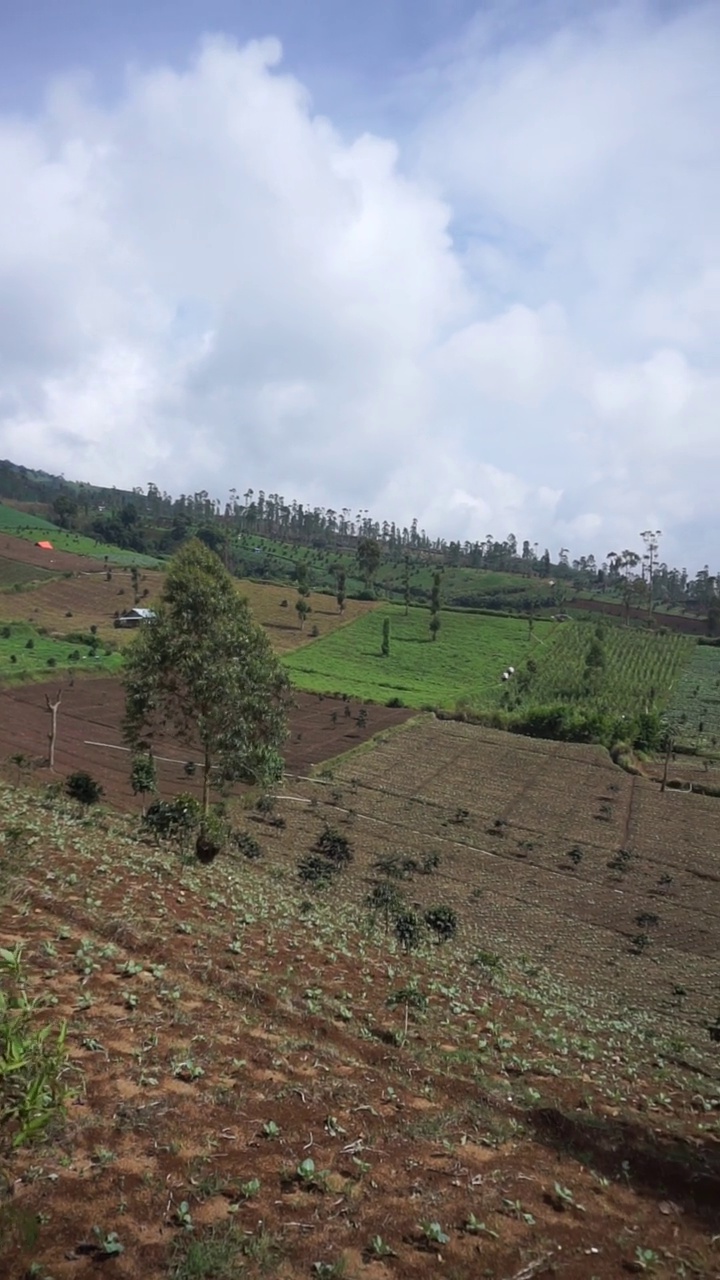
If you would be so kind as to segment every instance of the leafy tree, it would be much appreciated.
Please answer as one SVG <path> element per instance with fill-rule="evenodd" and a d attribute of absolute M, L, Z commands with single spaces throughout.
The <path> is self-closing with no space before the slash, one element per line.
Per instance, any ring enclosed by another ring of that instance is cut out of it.
<path fill-rule="evenodd" d="M 170 564 L 155 621 L 141 630 L 127 651 L 125 676 L 126 712 L 124 727 L 127 742 L 136 751 L 148 750 L 157 737 L 170 731 L 184 745 L 201 748 L 204 757 L 202 812 L 208 814 L 211 787 L 248 778 L 263 785 L 277 780 L 283 771 L 279 749 L 286 736 L 288 680 L 264 632 L 253 620 L 246 602 L 237 594 L 234 582 L 215 554 L 195 539 L 181 549 Z"/>
<path fill-rule="evenodd" d="M 431 600 L 430 604 L 431 616 L 429 627 L 433 641 L 436 641 L 441 624 L 440 615 L 440 589 L 441 575 L 437 571 L 433 576 L 433 584 L 431 594 Z"/>
<path fill-rule="evenodd" d="M 299 560 L 296 565 L 295 574 L 297 584 L 298 598 L 295 606 L 298 616 L 300 629 L 303 631 L 307 615 L 312 611 L 308 598 L 310 594 L 309 569 L 307 562 Z"/>
<path fill-rule="evenodd" d="M 65 494 L 61 494 L 54 499 L 52 504 L 53 512 L 59 525 L 64 528 L 68 528 L 72 520 L 77 516 L 78 510 L 77 502 L 72 498 Z"/>
<path fill-rule="evenodd" d="M 342 614 L 345 608 L 346 594 L 346 571 L 342 568 L 338 568 L 336 578 L 336 599 L 338 604 L 339 612 Z"/>
<path fill-rule="evenodd" d="M 298 597 L 295 606 L 296 611 L 298 615 L 300 629 L 303 630 L 307 616 L 311 611 L 311 607 L 306 599 L 302 597 Z"/>
<path fill-rule="evenodd" d="M 370 590 L 381 559 L 381 551 L 380 546 L 376 539 L 364 537 L 360 540 L 357 547 L 357 558 L 359 567 L 367 589 Z"/>
<path fill-rule="evenodd" d="M 398 913 L 394 922 L 395 934 L 403 950 L 409 952 L 416 949 L 421 944 L 423 932 L 422 923 L 416 913 L 410 910 L 405 910 Z"/>
<path fill-rule="evenodd" d="M 131 785 L 133 793 L 142 795 L 143 811 L 144 815 L 145 796 L 156 791 L 156 767 L 154 758 L 150 752 L 143 752 L 132 757 L 131 774 Z"/>

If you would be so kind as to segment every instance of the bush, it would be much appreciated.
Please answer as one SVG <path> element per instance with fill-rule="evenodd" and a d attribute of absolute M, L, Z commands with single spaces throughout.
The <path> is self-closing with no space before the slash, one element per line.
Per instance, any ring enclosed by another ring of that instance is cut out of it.
<path fill-rule="evenodd" d="M 452 938 L 457 931 L 458 921 L 455 911 L 447 906 L 440 905 L 428 909 L 424 915 L 425 924 L 436 934 L 439 941 L 443 942 Z"/>
<path fill-rule="evenodd" d="M 401 698 L 397 696 L 395 696 L 389 699 L 388 699 L 385 705 L 389 708 L 401 708 L 405 706 L 405 704 Z"/>
<path fill-rule="evenodd" d="M 335 865 L 339 866 L 349 863 L 353 858 L 350 842 L 347 838 L 335 828 L 327 825 L 321 833 L 313 847 L 315 852 L 321 854 Z"/>
<path fill-rule="evenodd" d="M 67 777 L 65 784 L 66 793 L 72 798 L 84 805 L 88 806 L 98 802 L 103 794 L 103 787 L 86 771 L 77 771 Z"/>
<path fill-rule="evenodd" d="M 180 794 L 175 800 L 168 802 L 157 800 L 150 805 L 143 819 L 143 825 L 158 839 L 174 839 L 189 836 L 198 826 L 200 821 L 201 807 L 196 798 L 188 794 Z"/>
<path fill-rule="evenodd" d="M 298 870 L 301 881 L 314 887 L 319 888 L 327 887 L 340 870 L 338 865 L 317 854 L 310 854 L 299 860 L 298 865 Z"/>
<path fill-rule="evenodd" d="M 260 844 L 250 832 L 246 831 L 234 832 L 233 839 L 234 843 L 239 852 L 245 857 L 251 860 L 257 859 L 262 856 L 262 848 Z"/>
<path fill-rule="evenodd" d="M 196 838 L 195 847 L 196 855 L 199 861 L 205 864 L 210 864 L 226 845 L 228 836 L 228 828 L 226 819 L 219 812 L 211 811 L 202 818 L 199 831 Z"/>
<path fill-rule="evenodd" d="M 394 926 L 396 936 L 403 950 L 409 952 L 417 948 L 422 940 L 422 924 L 416 913 L 408 910 L 400 912 L 395 919 Z"/>

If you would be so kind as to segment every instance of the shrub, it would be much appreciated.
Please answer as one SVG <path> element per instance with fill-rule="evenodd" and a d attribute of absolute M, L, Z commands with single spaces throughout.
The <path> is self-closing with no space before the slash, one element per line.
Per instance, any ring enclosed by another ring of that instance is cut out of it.
<path fill-rule="evenodd" d="M 34 649 L 35 641 L 31 636 L 26 643 L 25 648 L 30 650 Z"/>
<path fill-rule="evenodd" d="M 313 846 L 315 852 L 321 854 L 330 861 L 339 866 L 349 863 L 353 858 L 350 842 L 347 837 L 331 826 L 326 825 Z"/>
<path fill-rule="evenodd" d="M 228 836 L 228 826 L 225 817 L 216 811 L 212 811 L 203 816 L 196 839 L 195 846 L 196 855 L 199 861 L 206 864 L 210 864 L 226 845 Z"/>
<path fill-rule="evenodd" d="M 181 794 L 172 801 L 166 802 L 157 800 L 150 805 L 143 819 L 143 825 L 158 839 L 173 839 L 185 837 L 191 833 L 199 826 L 201 807 L 196 798 L 188 794 Z"/>
<path fill-rule="evenodd" d="M 325 858 L 317 854 L 310 854 L 299 860 L 298 865 L 298 870 L 301 881 L 317 888 L 327 887 L 339 870 L 339 866 L 329 861 Z"/>
<path fill-rule="evenodd" d="M 406 952 L 416 949 L 422 940 L 422 922 L 415 912 L 408 910 L 399 913 L 395 919 L 394 926 L 396 936 L 402 948 Z"/>
<path fill-rule="evenodd" d="M 457 931 L 458 921 L 455 911 L 447 906 L 440 905 L 429 908 L 424 914 L 424 919 L 429 928 L 436 934 L 439 941 L 443 942 L 452 938 Z"/>
<path fill-rule="evenodd" d="M 246 831 L 234 832 L 233 839 L 234 843 L 239 852 L 245 857 L 251 860 L 257 859 L 262 856 L 262 848 L 260 844 L 250 832 Z"/>
<path fill-rule="evenodd" d="M 389 708 L 401 708 L 405 706 L 405 704 L 401 698 L 397 696 L 394 696 L 387 700 L 385 705 Z"/>
<path fill-rule="evenodd" d="M 68 795 L 82 804 L 88 806 L 98 802 L 103 794 L 103 788 L 88 772 L 80 770 L 73 773 L 66 778 L 65 789 Z"/>

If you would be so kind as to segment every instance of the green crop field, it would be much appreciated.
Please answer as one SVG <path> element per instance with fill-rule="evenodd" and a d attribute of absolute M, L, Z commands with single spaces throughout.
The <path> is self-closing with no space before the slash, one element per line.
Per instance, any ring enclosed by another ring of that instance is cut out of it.
<path fill-rule="evenodd" d="M 532 666 L 519 671 L 516 678 L 499 696 L 499 703 L 513 710 L 558 703 L 580 704 L 612 713 L 633 715 L 666 706 L 684 667 L 689 664 L 697 647 L 693 638 L 675 634 L 665 634 L 612 625 L 593 626 L 587 623 L 569 622 L 556 625 L 551 644 L 540 645 L 532 655 Z M 601 664 L 589 675 L 586 665 L 591 646 L 598 638 L 602 654 Z"/>
<path fill-rule="evenodd" d="M 431 642 L 428 627 L 430 615 L 427 609 L 411 608 L 406 618 L 402 606 L 381 606 L 348 626 L 306 646 L 283 659 L 295 685 L 304 690 L 323 692 L 345 692 L 353 696 L 383 703 L 396 696 L 407 706 L 418 707 L 425 705 L 453 707 L 458 699 L 480 697 L 501 687 L 502 672 L 509 663 L 518 667 L 552 630 L 552 623 L 535 623 L 534 635 L 530 639 L 527 623 L 518 619 L 459 613 L 443 612 L 438 642 Z M 386 659 L 380 653 L 384 618 L 391 619 L 390 654 Z"/>
<path fill-rule="evenodd" d="M 669 716 L 677 731 L 677 740 L 679 744 L 708 749 L 716 748 L 720 738 L 720 648 L 696 644 L 691 660 L 683 670 L 677 683 L 669 708 Z"/>
<path fill-rule="evenodd" d="M 44 539 L 51 541 L 55 549 L 100 560 L 106 556 L 111 564 L 149 568 L 160 567 L 163 562 L 156 557 L 125 550 L 97 541 L 93 538 L 62 529 L 41 518 L 14 509 L 0 502 L 0 533 L 5 533 L 34 542 Z"/>
<path fill-rule="evenodd" d="M 101 644 L 94 650 L 90 644 L 58 639 L 40 633 L 36 628 L 24 623 L 0 624 L 0 682 L 11 682 L 52 678 L 53 669 L 67 670 L 117 672 L 122 664 L 122 655 L 117 652 L 107 653 Z"/>

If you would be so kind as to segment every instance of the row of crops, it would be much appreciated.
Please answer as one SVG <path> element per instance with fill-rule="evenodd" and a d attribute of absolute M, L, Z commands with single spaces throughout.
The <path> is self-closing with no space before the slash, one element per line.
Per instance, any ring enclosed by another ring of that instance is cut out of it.
<path fill-rule="evenodd" d="M 720 648 L 697 645 L 690 660 L 682 671 L 669 704 L 668 717 L 674 729 L 679 744 L 704 751 L 715 749 L 720 741 Z"/>
<path fill-rule="evenodd" d="M 634 716 L 665 707 L 697 648 L 694 639 L 681 635 L 644 631 L 600 623 L 596 626 L 575 622 L 561 624 L 543 642 L 539 640 L 526 664 L 495 698 L 496 704 L 509 710 L 521 710 L 533 705 L 576 704 L 615 715 Z"/>

